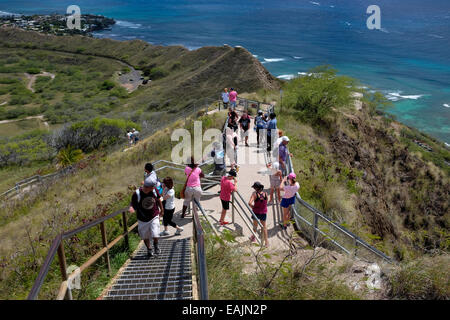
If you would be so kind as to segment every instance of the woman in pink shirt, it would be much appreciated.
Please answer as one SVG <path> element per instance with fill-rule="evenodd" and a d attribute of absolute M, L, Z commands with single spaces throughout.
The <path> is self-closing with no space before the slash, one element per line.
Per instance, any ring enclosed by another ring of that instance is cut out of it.
<path fill-rule="evenodd" d="M 290 209 L 289 211 L 291 205 L 295 204 L 296 193 L 297 193 L 300 187 L 298 182 L 296 182 L 296 177 L 295 173 L 291 173 L 285 177 L 281 183 L 280 190 L 285 192 L 282 199 L 281 204 L 282 209 L 283 207 L 283 224 L 280 224 L 284 231 L 285 229 L 286 231 L 290 216 Z M 289 182 L 285 185 L 286 180 Z"/>
<path fill-rule="evenodd" d="M 222 205 L 222 211 L 221 216 L 219 222 L 221 226 L 225 225 L 231 223 L 229 222 L 224 221 L 227 210 L 229 210 L 229 206 L 232 192 L 236 191 L 237 189 L 237 174 L 235 170 L 231 169 L 226 177 L 222 177 L 221 182 L 221 186 L 220 197 Z M 234 183 L 232 181 L 233 179 Z"/>
<path fill-rule="evenodd" d="M 238 93 L 233 89 L 235 88 L 230 88 L 231 92 L 229 94 L 230 107 L 234 108 L 233 109 L 233 111 L 236 107 L 236 102 Z"/>
<path fill-rule="evenodd" d="M 185 198 L 183 204 L 182 218 L 186 217 L 185 216 L 186 210 L 193 198 L 199 202 L 201 197 L 202 193 L 200 178 L 204 177 L 202 170 L 198 168 L 198 164 L 193 163 L 195 158 L 191 157 L 189 166 L 187 165 L 184 172 L 187 177 L 187 181 L 185 193 Z M 192 206 L 195 213 L 197 209 L 196 205 Z"/>

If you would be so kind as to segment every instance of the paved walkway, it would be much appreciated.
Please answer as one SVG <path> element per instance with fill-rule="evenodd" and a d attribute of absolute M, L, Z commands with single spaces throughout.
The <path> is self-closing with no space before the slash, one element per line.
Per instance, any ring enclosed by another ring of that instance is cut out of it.
<path fill-rule="evenodd" d="M 253 129 L 253 116 L 252 123 L 249 133 L 249 147 L 246 147 L 243 139 L 241 139 L 241 130 L 237 130 L 238 136 L 238 160 L 239 170 L 237 179 L 238 181 L 238 190 L 242 196 L 246 203 L 248 203 L 254 189 L 250 188 L 256 180 L 260 182 L 264 185 L 266 193 L 270 194 L 270 185 L 268 171 L 266 165 L 268 160 L 267 153 L 263 148 L 257 148 L 256 132 Z M 211 222 L 216 226 L 219 231 L 226 229 L 230 230 L 236 236 L 236 240 L 240 243 L 250 244 L 249 238 L 252 234 L 242 218 L 236 211 L 235 214 L 234 224 L 232 224 L 221 227 L 218 222 L 220 218 L 222 208 L 218 193 L 220 186 L 216 186 L 208 190 L 206 195 L 202 196 L 201 205 L 205 210 Z M 282 221 L 282 211 L 274 194 L 275 204 L 269 205 L 266 224 L 267 224 L 269 241 L 269 251 L 289 250 L 289 242 L 293 228 L 291 225 L 285 232 L 278 224 Z M 232 210 L 230 208 L 225 219 L 227 221 L 232 221 Z M 227 160 L 227 170 L 229 170 L 229 161 Z M 246 209 L 245 214 L 250 215 Z M 252 223 L 247 218 L 248 224 Z"/>

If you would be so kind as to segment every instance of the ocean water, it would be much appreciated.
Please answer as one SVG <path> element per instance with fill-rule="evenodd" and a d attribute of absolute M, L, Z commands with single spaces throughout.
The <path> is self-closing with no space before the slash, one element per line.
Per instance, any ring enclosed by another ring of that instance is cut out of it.
<path fill-rule="evenodd" d="M 40 1 L 0 0 L 0 11 L 25 14 L 38 13 L 64 13 L 68 5 L 79 4 L 82 13 L 102 14 L 117 20 L 117 24 L 109 31 L 96 32 L 95 36 L 101 38 L 107 37 L 120 40 L 140 39 L 155 44 L 171 45 L 180 44 L 192 50 L 207 45 L 219 45 L 243 46 L 255 55 L 273 75 L 285 79 L 303 74 L 312 67 L 323 64 L 331 64 L 343 74 L 358 78 L 363 86 L 382 91 L 395 105 L 390 112 L 396 115 L 399 120 L 430 134 L 450 144 L 450 0 L 379 0 L 375 2 L 367 0 L 232 0 L 227 1 L 207 0 L 128 0 L 92 0 L 44 0 Z M 375 3 L 381 8 L 381 30 L 369 30 L 366 25 L 368 6 Z"/>

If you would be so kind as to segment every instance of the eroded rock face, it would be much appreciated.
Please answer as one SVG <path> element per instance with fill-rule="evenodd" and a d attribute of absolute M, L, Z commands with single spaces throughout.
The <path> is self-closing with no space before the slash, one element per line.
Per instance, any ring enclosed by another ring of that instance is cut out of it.
<path fill-rule="evenodd" d="M 357 195 L 357 207 L 363 216 L 365 221 L 371 227 L 371 232 L 385 239 L 387 238 L 407 240 L 401 236 L 402 230 L 406 229 L 415 230 L 426 230 L 427 234 L 422 243 L 415 243 L 426 250 L 431 250 L 440 245 L 440 237 L 434 227 L 448 228 L 448 221 L 443 216 L 448 212 L 450 187 L 448 179 L 442 171 L 433 165 L 425 162 L 418 157 L 410 153 L 405 145 L 400 142 L 397 136 L 381 125 L 381 119 L 369 118 L 362 113 L 348 118 L 349 127 L 345 128 L 337 127 L 333 134 L 329 138 L 332 151 L 338 159 L 353 168 L 364 171 L 363 177 L 358 182 L 361 192 Z M 351 137 L 347 131 L 350 127 L 353 132 Z M 395 221 L 402 221 L 401 225 Z"/>

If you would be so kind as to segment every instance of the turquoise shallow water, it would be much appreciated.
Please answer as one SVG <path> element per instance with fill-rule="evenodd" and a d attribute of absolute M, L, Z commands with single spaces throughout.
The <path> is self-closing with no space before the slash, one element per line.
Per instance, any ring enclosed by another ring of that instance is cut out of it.
<path fill-rule="evenodd" d="M 0 11 L 29 14 L 38 13 L 64 12 L 68 5 L 75 4 L 80 6 L 82 13 L 96 13 L 115 18 L 119 22 L 110 31 L 96 32 L 95 37 L 106 37 L 122 40 L 141 39 L 152 43 L 165 45 L 180 44 L 192 49 L 207 45 L 240 45 L 251 51 L 265 66 L 275 76 L 287 79 L 320 64 L 331 64 L 344 74 L 359 78 L 363 85 L 382 91 L 396 105 L 391 111 L 400 121 L 424 131 L 450 144 L 450 107 L 450 4 L 449 0 L 404 0 L 400 1 L 376 0 L 381 9 L 382 30 L 368 30 L 366 26 L 366 9 L 373 2 L 368 0 L 282 0 L 231 0 L 226 2 L 215 0 L 131 0 L 127 1 L 119 0 L 74 1 L 58 0 L 29 1 L 21 0 L 0 0 Z"/>

